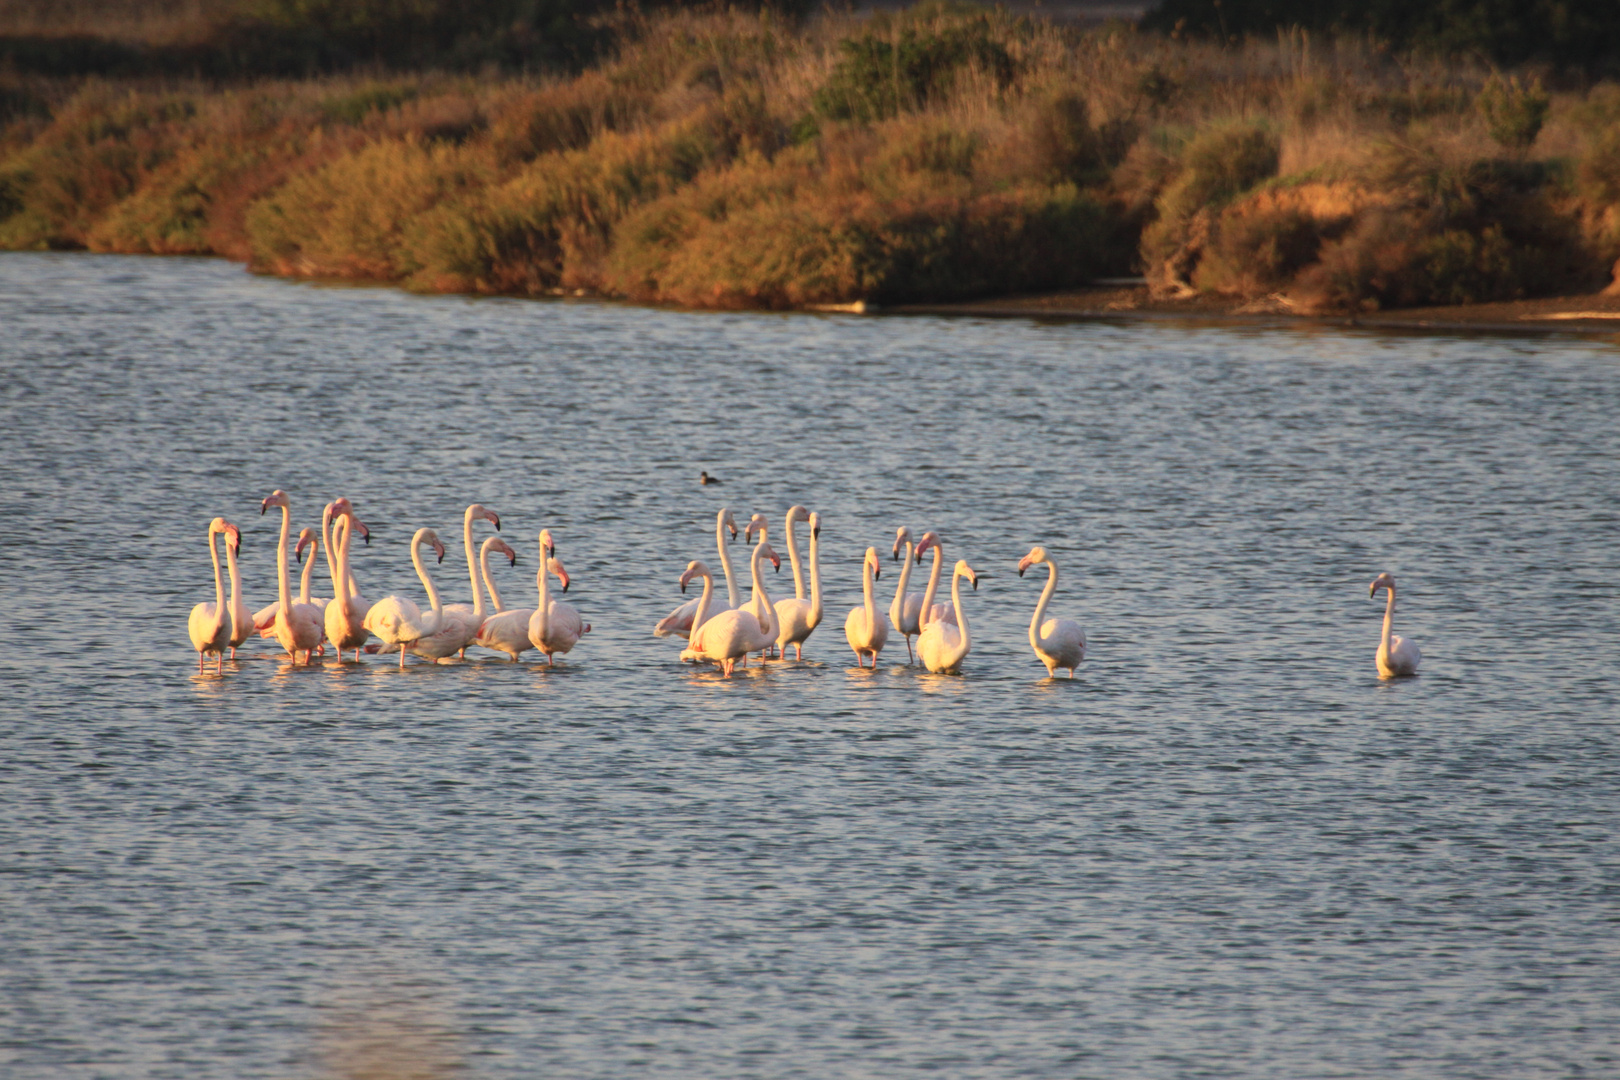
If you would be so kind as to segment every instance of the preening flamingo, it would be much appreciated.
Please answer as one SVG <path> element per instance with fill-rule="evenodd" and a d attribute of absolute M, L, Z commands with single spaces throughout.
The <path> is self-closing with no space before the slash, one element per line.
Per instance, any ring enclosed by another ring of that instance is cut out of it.
<path fill-rule="evenodd" d="M 977 575 L 965 561 L 959 559 L 954 566 L 951 590 L 956 625 L 941 619 L 936 619 L 925 626 L 918 640 L 917 652 L 927 670 L 937 673 L 957 673 L 972 645 L 966 614 L 962 608 L 959 587 L 962 577 L 968 578 L 976 592 Z"/>
<path fill-rule="evenodd" d="M 278 489 L 261 502 L 261 516 L 272 506 L 280 507 L 283 516 L 277 552 L 279 604 L 272 627 L 276 639 L 296 664 L 298 652 L 303 652 L 305 665 L 311 663 L 314 648 L 319 645 L 324 635 L 323 611 L 313 605 L 294 603 L 290 594 L 287 544 L 290 531 L 290 500 L 284 491 Z"/>
<path fill-rule="evenodd" d="M 424 544 L 431 546 L 442 564 L 446 550 L 432 529 L 422 528 L 415 533 L 411 542 L 412 562 L 429 598 L 431 609 L 426 615 L 410 599 L 393 594 L 380 600 L 369 609 L 363 621 L 364 628 L 383 642 L 400 648 L 399 668 L 404 669 L 406 652 L 412 644 L 436 632 L 443 621 L 443 610 L 439 594 L 421 560 L 420 547 Z"/>
<path fill-rule="evenodd" d="M 943 543 L 937 532 L 929 531 L 919 540 L 915 555 L 919 565 L 923 555 L 932 548 L 934 557 L 929 579 L 919 607 L 918 623 L 920 628 L 926 628 L 930 623 L 941 619 L 954 624 L 955 612 L 951 606 L 935 600 L 937 589 L 940 582 L 943 559 Z"/>
<path fill-rule="evenodd" d="M 1384 678 L 1416 675 L 1421 658 L 1420 652 L 1414 641 L 1392 634 L 1392 619 L 1395 606 L 1396 585 L 1392 576 L 1386 572 L 1380 574 L 1369 586 L 1369 598 L 1373 597 L 1379 588 L 1385 588 L 1388 595 L 1380 643 L 1375 659 L 1379 675 Z"/>
<path fill-rule="evenodd" d="M 1047 606 L 1057 586 L 1058 572 L 1056 565 L 1042 546 L 1037 545 L 1018 563 L 1018 573 L 1021 578 L 1029 567 L 1043 563 L 1049 570 L 1048 580 L 1040 596 L 1029 626 L 1029 641 L 1036 656 L 1047 668 L 1049 677 L 1053 677 L 1057 668 L 1067 668 L 1072 679 L 1076 667 L 1084 658 L 1087 642 L 1083 630 L 1078 623 L 1068 619 L 1043 620 Z"/>
<path fill-rule="evenodd" d="M 785 530 L 795 581 L 797 596 L 779 601 L 775 606 L 777 629 L 777 644 L 783 657 L 788 644 L 794 645 L 797 659 L 802 660 L 802 644 L 821 622 L 823 616 L 818 547 L 820 522 L 818 515 L 807 511 L 805 507 L 796 505 L 788 511 Z M 793 526 L 799 521 L 808 521 L 810 528 L 809 556 L 810 560 L 810 599 L 805 598 L 802 577 Z"/>
<path fill-rule="evenodd" d="M 503 539 L 488 536 L 480 547 L 479 558 L 480 571 L 494 611 L 485 618 L 473 643 L 485 648 L 506 653 L 513 662 L 517 661 L 521 653 L 531 647 L 527 631 L 529 619 L 534 609 L 506 609 L 489 567 L 489 554 L 493 550 L 509 557 L 509 565 L 516 566 L 517 554 Z"/>
<path fill-rule="evenodd" d="M 356 588 L 350 569 L 349 552 L 353 532 L 358 528 L 365 536 L 365 528 L 354 516 L 347 499 L 339 499 L 336 522 L 329 532 L 338 549 L 332 560 L 334 598 L 326 606 L 324 620 L 326 635 L 337 651 L 340 662 L 344 649 L 353 649 L 358 662 L 360 649 L 371 635 L 364 624 L 370 606 Z"/>
<path fill-rule="evenodd" d="M 908 659 L 914 659 L 910 638 L 920 632 L 919 619 L 923 601 L 921 596 L 907 591 L 912 567 L 915 544 L 909 526 L 898 527 L 891 558 L 902 558 L 900 548 L 904 547 L 903 563 L 895 594 L 889 610 L 890 626 L 904 637 L 908 653 Z"/>
<path fill-rule="evenodd" d="M 737 538 L 738 532 L 731 510 L 723 507 L 716 514 L 716 541 L 720 562 L 726 578 L 729 602 L 723 608 L 734 608 L 740 603 L 726 544 L 726 533 L 728 529 L 732 539 Z M 653 634 L 660 637 L 676 636 L 685 638 L 689 636 L 698 602 L 694 599 L 676 608 L 656 624 Z M 708 613 L 710 618 L 723 607 L 717 604 Z M 716 603 L 711 596 L 711 605 Z"/>
<path fill-rule="evenodd" d="M 775 553 L 764 542 L 753 548 L 750 560 L 753 594 L 766 614 L 762 617 L 747 608 L 725 610 L 712 617 L 705 617 L 700 625 L 693 629 L 687 652 L 694 654 L 695 658 L 718 663 L 728 678 L 732 674 L 739 659 L 747 666 L 747 653 L 764 651 L 775 639 L 773 617 L 774 611 L 761 575 L 761 563 Z M 705 597 L 712 589 L 706 578 Z M 691 578 L 683 575 L 682 588 Z"/>
<path fill-rule="evenodd" d="M 223 532 L 227 538 L 227 548 L 239 541 L 239 530 L 220 516 L 209 522 L 208 539 L 212 561 L 216 596 L 214 603 L 200 602 L 191 610 L 188 622 L 189 635 L 194 648 L 198 651 L 198 674 L 203 674 L 205 653 L 216 654 L 216 672 L 222 674 L 225 649 L 229 647 L 231 635 L 231 618 L 226 602 L 217 545 L 215 537 Z"/>
<path fill-rule="evenodd" d="M 851 610 L 846 618 L 845 628 L 846 638 L 851 648 L 856 652 L 858 665 L 864 667 L 864 656 L 870 654 L 874 670 L 878 654 L 884 648 L 890 628 L 887 617 L 876 608 L 873 597 L 874 581 L 880 577 L 881 569 L 876 549 L 869 547 L 864 557 L 862 573 L 864 604 Z"/>
<path fill-rule="evenodd" d="M 541 566 L 537 573 L 538 604 L 528 623 L 529 641 L 546 656 L 548 665 L 554 662 L 553 653 L 569 653 L 583 634 L 590 632 L 590 625 L 583 622 L 576 609 L 568 603 L 552 599 L 549 590 L 549 572 L 556 572 L 566 594 L 570 580 L 561 563 L 555 557 L 555 546 L 548 528 L 539 533 Z"/>

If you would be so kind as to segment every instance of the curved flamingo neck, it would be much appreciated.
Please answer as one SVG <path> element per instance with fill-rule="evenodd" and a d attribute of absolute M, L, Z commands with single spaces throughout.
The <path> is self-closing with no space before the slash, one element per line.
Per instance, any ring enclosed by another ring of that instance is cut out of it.
<path fill-rule="evenodd" d="M 473 536 L 473 512 L 471 506 L 464 514 L 464 548 L 473 600 L 475 617 L 481 621 L 485 615 L 483 594 L 480 585 L 474 559 Z"/>
<path fill-rule="evenodd" d="M 1381 644 L 1387 658 L 1390 652 L 1392 633 L 1392 618 L 1395 605 L 1395 590 L 1393 586 L 1386 586 L 1388 596 L 1382 628 Z"/>
<path fill-rule="evenodd" d="M 422 562 L 420 549 L 421 545 L 420 534 L 412 540 L 412 562 L 429 598 L 431 609 L 436 616 L 442 612 L 441 599 L 428 571 Z"/>
<path fill-rule="evenodd" d="M 483 581 L 484 588 L 488 591 L 495 613 L 501 613 L 504 609 L 503 601 L 495 585 L 489 569 L 488 556 L 494 538 L 488 538 L 480 548 L 479 559 L 479 566 Z"/>
<path fill-rule="evenodd" d="M 218 534 L 211 528 L 209 534 L 209 543 L 213 568 L 216 592 L 215 613 L 215 620 L 216 626 L 222 622 L 227 615 L 219 555 L 216 538 Z M 229 541 L 226 548 L 229 549 Z"/>
<path fill-rule="evenodd" d="M 963 574 L 954 571 L 951 589 L 953 605 L 960 634 L 959 645 L 955 655 L 955 661 L 958 662 L 969 653 L 971 643 L 969 626 L 965 612 L 962 606 L 959 587 Z"/>
<path fill-rule="evenodd" d="M 1040 596 L 1029 627 L 1029 639 L 1033 648 L 1040 650 L 1041 644 L 1040 629 L 1048 603 L 1056 590 L 1058 571 L 1054 561 L 1047 559 L 1043 562 L 1049 571 L 1048 580 Z"/>
<path fill-rule="evenodd" d="M 713 582 L 711 574 L 706 570 L 702 572 L 703 586 L 693 618 L 692 626 L 689 632 L 689 642 L 695 640 L 699 629 L 707 619 L 708 609 L 712 599 L 713 589 Z"/>
<path fill-rule="evenodd" d="M 310 602 L 310 588 L 313 570 L 317 557 L 317 553 L 312 551 L 309 562 L 303 568 L 300 579 L 300 590 L 298 602 L 306 604 Z"/>
<path fill-rule="evenodd" d="M 279 596 L 282 618 L 290 616 L 290 589 L 288 569 L 288 555 L 287 544 L 290 528 L 290 508 L 285 504 L 281 506 L 283 517 L 278 545 L 278 574 Z"/>
<path fill-rule="evenodd" d="M 757 606 L 761 609 L 757 616 L 757 620 L 762 632 L 767 635 L 773 635 L 773 618 L 774 610 L 764 584 L 761 573 L 761 564 L 764 557 L 763 553 L 765 542 L 762 529 L 760 542 L 755 547 L 751 556 L 751 570 L 753 594 L 762 602 Z"/>
<path fill-rule="evenodd" d="M 330 578 L 334 587 L 334 597 L 341 597 L 345 594 L 337 586 L 338 579 L 337 558 L 338 554 L 335 542 L 336 529 L 333 525 L 334 503 L 328 503 L 323 509 L 321 528 L 321 542 L 326 558 Z"/>
<path fill-rule="evenodd" d="M 920 610 L 919 625 L 926 619 L 934 601 L 941 575 L 943 559 L 942 547 L 937 540 L 933 546 L 934 560 Z"/>
<path fill-rule="evenodd" d="M 795 584 L 795 595 L 798 600 L 805 600 L 805 585 L 794 529 L 795 520 L 794 511 L 790 509 L 787 515 L 784 528 L 789 557 Z"/>
<path fill-rule="evenodd" d="M 814 629 L 823 617 L 823 607 L 819 569 L 818 537 L 812 532 L 809 544 L 811 609 L 808 621 L 809 628 Z"/>
<path fill-rule="evenodd" d="M 725 511 L 721 511 L 717 516 L 716 535 L 718 553 L 726 583 L 730 606 L 735 609 L 740 606 L 738 591 L 731 562 L 729 558 L 725 537 Z"/>
<path fill-rule="evenodd" d="M 912 567 L 914 548 L 913 542 L 908 538 L 905 545 L 904 563 L 902 567 L 889 613 L 890 622 L 896 630 L 900 629 L 902 617 L 904 613 L 904 603 Z"/>

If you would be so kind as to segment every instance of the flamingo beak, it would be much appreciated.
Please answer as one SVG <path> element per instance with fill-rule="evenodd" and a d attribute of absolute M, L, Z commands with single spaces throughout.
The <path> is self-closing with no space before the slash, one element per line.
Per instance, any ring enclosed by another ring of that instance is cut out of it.
<path fill-rule="evenodd" d="M 570 579 L 566 571 L 559 567 L 557 571 L 562 587 L 562 592 L 567 593 L 570 585 Z"/>
<path fill-rule="evenodd" d="M 501 531 L 501 525 L 499 515 L 492 511 L 486 511 L 487 519 L 492 522 L 497 531 Z"/>
<path fill-rule="evenodd" d="M 369 547 L 369 529 L 362 523 L 351 516 L 351 520 L 354 526 L 359 532 L 365 545 Z"/>
<path fill-rule="evenodd" d="M 508 549 L 507 553 L 509 557 L 509 566 L 515 566 L 518 558 L 515 550 Z"/>
<path fill-rule="evenodd" d="M 446 554 L 446 550 L 443 544 L 436 540 L 432 545 L 436 553 L 438 562 L 442 564 Z"/>
<path fill-rule="evenodd" d="M 261 516 L 265 515 L 268 505 L 268 499 L 266 499 L 261 501 Z"/>
<path fill-rule="evenodd" d="M 811 531 L 813 538 L 819 539 L 820 527 L 818 523 Z"/>
<path fill-rule="evenodd" d="M 978 583 L 978 575 L 969 575 L 969 580 L 974 591 L 976 592 Z"/>
<path fill-rule="evenodd" d="M 1028 555 L 1019 561 L 1017 572 L 1019 576 L 1022 577 L 1030 564 L 1030 560 Z"/>
<path fill-rule="evenodd" d="M 1373 598 L 1375 595 L 1377 586 L 1376 582 L 1369 585 L 1369 598 Z"/>

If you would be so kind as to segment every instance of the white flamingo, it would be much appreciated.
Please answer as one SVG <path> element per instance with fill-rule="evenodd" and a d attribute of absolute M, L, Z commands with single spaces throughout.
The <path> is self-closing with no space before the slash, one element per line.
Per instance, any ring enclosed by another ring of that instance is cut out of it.
<path fill-rule="evenodd" d="M 313 546 L 319 551 L 320 541 L 313 527 L 304 527 L 300 531 L 294 550 L 295 560 L 302 565 L 299 594 L 293 603 L 312 605 L 321 609 L 323 620 L 327 599 L 310 597 L 311 580 L 316 560 L 316 552 L 312 552 L 309 563 L 303 563 L 303 549 Z M 262 638 L 274 637 L 274 620 L 281 607 L 278 601 L 253 614 L 254 624 Z"/>
<path fill-rule="evenodd" d="M 499 515 L 474 502 L 464 512 L 463 539 L 469 579 L 473 601 L 472 605 L 456 603 L 444 606 L 444 621 L 438 633 L 418 641 L 412 648 L 420 654 L 441 660 L 454 652 L 464 657 L 466 647 L 472 644 L 487 614 L 476 565 L 473 541 L 473 521 L 477 518 L 487 519 L 500 531 Z"/>
<path fill-rule="evenodd" d="M 773 616 L 774 611 L 761 575 L 761 562 L 775 553 L 762 542 L 753 549 L 750 560 L 753 594 L 765 614 L 761 616 L 746 608 L 726 610 L 712 617 L 707 616 L 693 629 L 685 655 L 690 652 L 694 658 L 718 663 L 727 677 L 731 676 L 739 658 L 746 669 L 748 653 L 764 651 L 775 640 Z M 705 577 L 705 597 L 712 593 L 712 585 Z M 682 588 L 691 579 L 683 575 Z"/>
<path fill-rule="evenodd" d="M 716 541 L 721 565 L 726 579 L 729 602 L 723 607 L 736 608 L 740 602 L 726 545 L 726 533 L 728 529 L 733 540 L 737 537 L 738 531 L 730 508 L 722 508 L 717 512 L 716 525 Z M 694 599 L 676 608 L 656 624 L 653 634 L 660 637 L 689 637 L 698 601 Z M 707 613 L 711 617 L 723 608 L 717 604 Z"/>
<path fill-rule="evenodd" d="M 802 644 L 819 625 L 823 616 L 818 547 L 820 522 L 818 515 L 807 511 L 805 507 L 796 505 L 788 511 L 785 530 L 798 596 L 784 599 L 776 603 L 777 643 L 781 654 L 785 659 L 785 649 L 790 643 L 796 649 L 796 659 L 802 660 Z M 801 521 L 808 522 L 810 529 L 809 553 L 810 565 L 810 598 L 805 598 L 798 554 L 792 525 Z"/>
<path fill-rule="evenodd" d="M 216 600 L 212 603 L 203 602 L 194 606 L 189 615 L 188 630 L 191 641 L 198 654 L 198 674 L 203 674 L 205 654 L 212 653 L 216 655 L 216 673 L 222 674 L 225 649 L 229 647 L 231 635 L 231 617 L 226 602 L 217 545 L 215 537 L 223 532 L 227 538 L 227 550 L 239 540 L 239 530 L 220 516 L 209 522 L 208 539 L 213 566 Z"/>
<path fill-rule="evenodd" d="M 907 591 L 912 567 L 915 542 L 908 526 L 898 527 L 891 558 L 902 558 L 900 548 L 904 547 L 903 563 L 895 594 L 889 610 L 890 625 L 904 637 L 908 653 L 908 660 L 914 660 L 910 637 L 920 633 L 919 621 L 923 600 L 922 596 Z"/>
<path fill-rule="evenodd" d="M 951 590 L 956 625 L 941 619 L 936 619 L 925 626 L 918 640 L 917 652 L 927 670 L 936 673 L 958 673 L 961 665 L 971 648 L 971 639 L 967 618 L 961 604 L 959 585 L 962 578 L 967 577 L 976 591 L 978 576 L 964 560 L 958 560 L 954 566 Z"/>
<path fill-rule="evenodd" d="M 864 604 L 851 610 L 846 618 L 845 628 L 846 638 L 851 648 L 856 652 L 858 665 L 864 667 L 864 656 L 870 654 L 875 670 L 878 655 L 884 647 L 890 629 L 887 617 L 876 608 L 873 597 L 874 581 L 880 577 L 881 569 L 876 549 L 869 547 L 865 554 L 862 573 Z"/>
<path fill-rule="evenodd" d="M 555 545 L 548 529 L 542 529 L 539 535 L 541 567 L 537 573 L 538 604 L 528 622 L 528 638 L 546 656 L 548 665 L 554 663 L 554 653 L 568 653 L 591 627 L 582 620 L 577 610 L 566 602 L 552 599 L 549 590 L 549 572 L 556 572 L 566 594 L 570 580 L 561 563 L 555 557 Z"/>
<path fill-rule="evenodd" d="M 1395 603 L 1396 585 L 1392 576 L 1386 572 L 1380 574 L 1369 586 L 1369 597 L 1373 598 L 1380 587 L 1386 589 L 1388 595 L 1380 643 L 1375 659 L 1379 675 L 1385 678 L 1416 675 L 1421 658 L 1420 651 L 1414 642 L 1398 635 L 1392 635 L 1392 620 Z"/>
<path fill-rule="evenodd" d="M 1084 659 L 1087 643 L 1084 631 L 1078 623 L 1068 619 L 1043 620 L 1047 606 L 1057 586 L 1058 568 L 1042 546 L 1037 545 L 1018 563 L 1018 573 L 1021 578 L 1027 569 L 1034 565 L 1043 564 L 1048 568 L 1049 577 L 1037 604 L 1029 626 L 1029 641 L 1036 656 L 1047 668 L 1049 677 L 1054 677 L 1056 668 L 1067 668 L 1072 680 L 1076 666 Z"/>
<path fill-rule="evenodd" d="M 488 536 L 480 546 L 479 565 L 485 588 L 489 594 L 494 612 L 488 615 L 480 627 L 474 643 L 484 648 L 506 653 L 513 662 L 517 661 L 521 653 L 531 647 L 527 632 L 528 622 L 534 609 L 506 609 L 489 568 L 489 553 L 494 550 L 509 557 L 509 565 L 516 566 L 517 554 L 503 539 Z"/>
<path fill-rule="evenodd" d="M 326 606 L 324 620 L 326 635 L 337 651 L 340 662 L 344 649 L 353 649 L 358 662 L 360 649 L 371 636 L 364 624 L 369 606 L 355 584 L 350 568 L 349 551 L 353 533 L 357 527 L 366 536 L 365 527 L 354 516 L 346 498 L 336 502 L 336 520 L 331 530 L 332 541 L 337 545 L 337 552 L 332 559 L 334 599 Z"/>
<path fill-rule="evenodd" d="M 245 642 L 254 632 L 253 614 L 243 595 L 238 560 L 240 548 L 240 534 L 238 530 L 236 543 L 228 543 L 226 549 L 230 586 L 229 611 L 231 630 L 229 641 L 230 653 L 233 661 L 236 648 Z"/>
<path fill-rule="evenodd" d="M 429 598 L 431 609 L 425 615 L 410 599 L 393 594 L 380 600 L 369 609 L 363 621 L 364 628 L 383 642 L 400 650 L 400 669 L 405 667 L 405 653 L 410 645 L 436 632 L 443 621 L 443 610 L 439 594 L 421 560 L 420 547 L 424 544 L 431 546 L 441 564 L 445 556 L 445 548 L 431 528 L 421 528 L 415 533 L 411 542 L 412 562 Z"/>
<path fill-rule="evenodd" d="M 290 531 L 290 500 L 284 491 L 278 489 L 261 502 L 261 516 L 272 506 L 280 507 L 283 516 L 277 553 L 279 604 L 272 626 L 276 640 L 296 663 L 298 652 L 304 653 L 304 664 L 310 665 L 314 648 L 320 644 L 324 634 L 323 611 L 311 604 L 293 603 L 289 583 L 287 542 Z"/>
<path fill-rule="evenodd" d="M 937 589 L 940 582 L 943 562 L 943 543 L 937 532 L 929 531 L 919 540 L 915 555 L 919 565 L 924 554 L 932 548 L 934 556 L 928 583 L 919 606 L 918 625 L 924 630 L 931 622 L 941 620 L 955 624 L 955 612 L 951 606 L 935 600 Z"/>

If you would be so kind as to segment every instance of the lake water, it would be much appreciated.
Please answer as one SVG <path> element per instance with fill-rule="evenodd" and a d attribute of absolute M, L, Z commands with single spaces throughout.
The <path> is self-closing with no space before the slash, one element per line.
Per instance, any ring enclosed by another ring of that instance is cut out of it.
<path fill-rule="evenodd" d="M 455 1075 L 483 1078 L 1524 1077 L 1620 1076 L 1620 606 L 1620 351 L 1583 339 L 1379 335 L 1357 330 L 675 312 L 596 303 L 475 300 L 281 283 L 210 260 L 0 255 L 4 661 L 0 669 L 0 1069 L 10 1080 Z M 243 526 L 248 600 L 272 601 L 277 516 L 257 508 L 279 486 L 301 526 L 346 494 L 373 532 L 353 562 L 367 596 L 422 596 L 406 551 L 413 529 L 433 525 L 451 548 L 436 577 L 449 602 L 469 599 L 458 526 L 469 501 L 495 508 L 522 561 L 498 572 L 510 602 L 532 605 L 537 529 L 550 526 L 592 633 L 554 669 L 493 655 L 399 671 L 387 657 L 294 670 L 256 638 L 220 676 L 197 676 L 186 614 L 213 593 L 205 526 L 218 513 Z M 713 559 L 716 509 L 781 516 L 796 501 L 820 512 L 828 615 L 798 662 L 724 678 L 679 664 L 675 643 L 650 636 L 690 558 Z M 937 530 L 984 578 L 965 598 L 975 642 L 960 678 L 909 667 L 896 637 L 876 671 L 858 671 L 841 633 L 869 544 L 882 552 L 887 607 L 896 526 Z M 1045 574 L 1018 579 L 1014 564 L 1040 541 L 1064 569 L 1051 613 L 1081 621 L 1092 645 L 1077 679 L 1048 681 L 1024 637 Z M 1366 587 L 1384 569 L 1402 586 L 1395 625 L 1424 651 L 1419 678 L 1382 682 L 1373 664 L 1383 607 Z"/>

